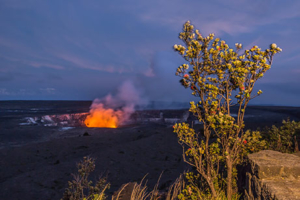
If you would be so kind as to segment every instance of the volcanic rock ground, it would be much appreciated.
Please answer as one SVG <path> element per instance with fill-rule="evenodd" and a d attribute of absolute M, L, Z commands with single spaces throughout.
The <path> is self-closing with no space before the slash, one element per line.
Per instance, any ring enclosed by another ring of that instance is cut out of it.
<path fill-rule="evenodd" d="M 147 174 L 148 185 L 151 189 L 156 183 L 159 176 L 163 171 L 160 186 L 163 190 L 184 171 L 190 169 L 182 160 L 182 147 L 178 144 L 176 135 L 172 131 L 172 124 L 144 123 L 136 124 L 115 129 L 78 127 L 64 131 L 61 127 L 47 127 L 36 125 L 20 126 L 20 122 L 26 117 L 40 116 L 44 115 L 88 112 L 91 102 L 55 102 L 51 101 L 27 102 L 0 102 L 0 199 L 20 199 L 24 200 L 35 199 L 60 199 L 65 189 L 68 185 L 68 181 L 72 179 L 71 173 L 76 173 L 76 164 L 85 156 L 96 158 L 96 170 L 90 176 L 93 181 L 101 175 L 107 175 L 112 188 L 107 192 L 111 194 L 123 184 L 128 182 L 139 181 Z M 247 108 L 246 114 L 250 117 L 245 118 L 246 128 L 255 128 L 273 125 L 280 125 L 282 119 L 288 118 L 300 121 L 300 108 L 288 107 L 269 107 L 253 106 Z M 179 117 L 187 110 L 164 110 L 164 117 Z M 149 116 L 158 117 L 160 110 L 145 111 Z M 84 132 L 89 132 L 89 136 L 83 136 Z M 201 126 L 197 124 L 196 129 Z"/>

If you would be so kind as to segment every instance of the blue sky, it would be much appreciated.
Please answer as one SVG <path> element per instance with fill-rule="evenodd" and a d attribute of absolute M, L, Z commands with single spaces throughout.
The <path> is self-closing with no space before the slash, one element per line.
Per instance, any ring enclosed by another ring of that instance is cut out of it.
<path fill-rule="evenodd" d="M 268 48 L 270 43 L 275 43 L 284 50 L 274 58 L 273 66 L 257 84 L 256 89 L 261 89 L 264 93 L 251 103 L 258 104 L 291 105 L 300 107 L 300 1 L 290 0 L 225 0 L 202 1 L 198 0 L 155 0 L 149 1 L 139 0 L 114 0 L 110 1 L 88 0 L 0 0 L 0 100 L 91 100 L 116 92 L 118 87 L 126 80 L 131 80 L 141 92 L 144 97 L 150 100 L 177 101 L 187 101 L 190 97 L 190 92 L 182 87 L 179 83 L 179 77 L 175 76 L 176 68 L 185 61 L 172 50 L 173 45 L 180 42 L 178 35 L 185 21 L 190 20 L 203 35 L 214 33 L 233 47 L 236 42 L 242 43 L 245 49 L 257 45 L 263 49 Z"/>

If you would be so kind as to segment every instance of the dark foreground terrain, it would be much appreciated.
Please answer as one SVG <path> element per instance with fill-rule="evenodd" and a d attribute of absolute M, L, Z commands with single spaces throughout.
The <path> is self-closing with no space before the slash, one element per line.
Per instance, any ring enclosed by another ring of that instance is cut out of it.
<path fill-rule="evenodd" d="M 72 179 L 71 173 L 76 173 L 76 164 L 85 156 L 96 158 L 96 170 L 91 176 L 92 181 L 103 175 L 107 175 L 112 188 L 107 192 L 111 194 L 126 182 L 139 181 L 147 174 L 148 184 L 150 188 L 155 185 L 162 171 L 164 172 L 160 181 L 160 186 L 163 190 L 184 171 L 190 168 L 181 160 L 182 148 L 177 142 L 177 137 L 172 131 L 172 125 L 161 123 L 139 123 L 115 129 L 78 127 L 67 129 L 60 127 L 47 127 L 39 125 L 19 125 L 25 117 L 30 117 L 43 115 L 88 112 L 91 102 L 0 102 L 0 199 L 20 199 L 24 200 L 35 199 L 61 199 L 64 189 L 68 186 L 67 182 Z M 269 107 L 253 106 L 248 108 L 245 119 L 246 127 L 254 129 L 274 124 L 279 126 L 283 118 L 288 118 L 300 121 L 300 108 L 288 107 Z M 164 110 L 164 116 L 169 117 L 177 117 L 186 110 Z M 149 116 L 158 117 L 160 111 L 142 111 L 147 112 Z M 89 136 L 83 136 L 84 132 L 89 132 Z"/>

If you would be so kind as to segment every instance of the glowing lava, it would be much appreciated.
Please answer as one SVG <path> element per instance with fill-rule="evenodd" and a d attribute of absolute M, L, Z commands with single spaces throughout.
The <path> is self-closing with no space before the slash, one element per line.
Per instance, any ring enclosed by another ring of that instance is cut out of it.
<path fill-rule="evenodd" d="M 131 81 L 126 81 L 119 87 L 116 95 L 114 96 L 110 94 L 107 95 L 103 98 L 99 99 L 95 99 L 91 105 L 89 113 L 84 122 L 87 127 L 99 127 L 116 128 L 123 125 L 127 124 L 130 120 L 131 115 L 134 113 L 136 104 L 145 102 L 139 95 L 139 91 L 135 88 Z"/>
<path fill-rule="evenodd" d="M 120 109 L 116 111 L 110 108 L 104 108 L 103 104 L 98 104 L 97 106 L 93 106 L 90 111 L 89 115 L 86 118 L 84 122 L 87 127 L 100 127 L 113 128 L 117 128 L 120 122 L 120 118 L 122 117 L 123 113 Z"/>

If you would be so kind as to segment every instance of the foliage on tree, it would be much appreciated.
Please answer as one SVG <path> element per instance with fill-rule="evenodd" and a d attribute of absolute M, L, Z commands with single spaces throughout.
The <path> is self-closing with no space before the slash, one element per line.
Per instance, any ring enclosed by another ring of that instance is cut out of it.
<path fill-rule="evenodd" d="M 234 194 L 236 171 L 236 165 L 240 163 L 245 154 L 265 146 L 265 142 L 260 140 L 261 136 L 258 132 L 244 131 L 244 118 L 245 110 L 250 100 L 261 94 L 261 90 L 257 91 L 254 96 L 254 86 L 257 80 L 263 77 L 264 73 L 270 69 L 272 64 L 273 56 L 282 50 L 275 44 L 271 44 L 269 49 L 262 51 L 258 46 L 254 46 L 250 49 L 242 52 L 242 44 L 236 43 L 235 49 L 229 48 L 228 44 L 219 38 L 215 38 L 214 33 L 204 38 L 196 28 L 187 21 L 183 27 L 183 32 L 179 33 L 179 38 L 183 41 L 184 45 L 174 45 L 174 49 L 188 62 L 178 67 L 176 74 L 182 78 L 180 81 L 185 88 L 189 88 L 192 92 L 192 95 L 199 98 L 199 102 L 190 102 L 191 105 L 189 111 L 193 113 L 203 125 L 203 131 L 198 133 L 186 123 L 181 123 L 175 124 L 174 129 L 178 136 L 179 142 L 183 147 L 183 155 L 184 161 L 196 168 L 197 174 L 193 175 L 190 179 L 197 178 L 204 181 L 201 185 L 205 187 L 198 191 L 201 198 L 205 195 L 215 199 L 224 193 L 224 185 L 226 185 L 226 193 L 227 199 L 232 199 Z M 196 199 L 200 197 L 193 197 L 193 189 L 190 184 L 181 199 Z M 233 117 L 232 112 L 232 106 L 238 106 L 237 118 Z M 225 167 L 226 172 L 222 173 Z M 198 189 L 198 185 L 193 187 Z"/>

